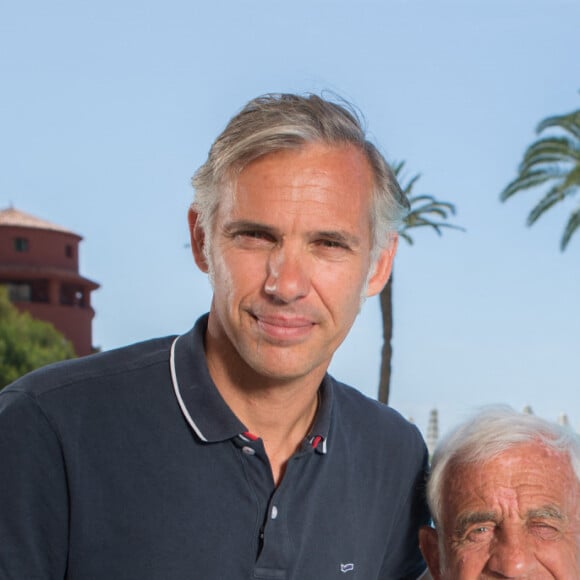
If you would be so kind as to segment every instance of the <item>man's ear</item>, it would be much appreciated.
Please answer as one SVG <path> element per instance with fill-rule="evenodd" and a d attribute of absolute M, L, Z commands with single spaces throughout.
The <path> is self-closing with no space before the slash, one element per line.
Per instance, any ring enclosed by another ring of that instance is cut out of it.
<path fill-rule="evenodd" d="M 419 531 L 419 543 L 421 551 L 430 571 L 433 580 L 442 580 L 441 569 L 440 565 L 441 565 L 439 554 L 438 537 L 437 531 L 433 528 L 429 526 L 422 526 Z"/>
<path fill-rule="evenodd" d="M 373 267 L 373 271 L 369 279 L 366 293 L 367 297 L 373 296 L 380 293 L 386 284 L 391 274 L 394 258 L 398 244 L 398 234 L 392 233 L 390 236 L 390 241 L 388 246 L 384 249 L 381 252 Z"/>
<path fill-rule="evenodd" d="M 209 269 L 205 255 L 204 249 L 205 239 L 205 233 L 199 223 L 199 213 L 192 208 L 190 208 L 188 212 L 188 219 L 192 252 L 196 263 L 200 270 L 207 273 Z"/>

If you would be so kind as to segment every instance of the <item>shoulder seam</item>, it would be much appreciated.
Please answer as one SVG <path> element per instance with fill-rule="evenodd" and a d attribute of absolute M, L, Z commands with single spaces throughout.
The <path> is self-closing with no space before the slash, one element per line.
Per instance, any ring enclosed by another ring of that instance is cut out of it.
<path fill-rule="evenodd" d="M 37 398 L 25 391 L 18 389 L 13 389 L 9 391 L 0 391 L 0 397 L 9 397 L 11 394 L 18 395 L 30 402 L 37 411 L 45 420 L 49 428 L 53 431 L 62 451 L 62 440 L 60 432 L 55 424 L 43 408 Z"/>
<path fill-rule="evenodd" d="M 95 372 L 86 376 L 82 376 L 66 379 L 52 387 L 49 387 L 41 393 L 30 393 L 28 390 L 21 387 L 11 387 L 11 391 L 21 393 L 27 396 L 31 399 L 38 401 L 45 396 L 64 389 L 77 385 L 86 381 L 90 381 L 96 378 L 101 379 L 118 376 L 138 370 L 142 370 L 169 361 L 169 351 L 167 351 L 162 358 L 147 363 L 133 368 L 127 368 L 114 370 L 112 369 L 97 373 Z"/>

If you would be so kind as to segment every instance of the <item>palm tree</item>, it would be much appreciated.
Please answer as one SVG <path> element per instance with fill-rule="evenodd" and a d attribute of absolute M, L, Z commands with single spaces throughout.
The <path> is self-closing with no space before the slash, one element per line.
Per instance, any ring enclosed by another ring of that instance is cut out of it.
<path fill-rule="evenodd" d="M 500 200 L 504 201 L 520 191 L 545 185 L 549 186 L 548 191 L 533 208 L 527 218 L 527 225 L 531 226 L 548 210 L 560 202 L 573 198 L 580 190 L 580 109 L 567 114 L 549 117 L 540 122 L 536 130 L 538 135 L 548 129 L 556 129 L 560 134 L 547 136 L 537 140 L 528 147 L 520 164 L 517 177 L 500 193 Z M 560 243 L 561 252 L 565 250 L 572 236 L 580 226 L 580 204 L 572 212 L 565 226 Z"/>
<path fill-rule="evenodd" d="M 455 214 L 455 206 L 450 203 L 437 200 L 433 195 L 413 195 L 413 188 L 420 177 L 419 173 L 409 180 L 406 184 L 401 186 L 410 203 L 410 210 L 398 235 L 411 245 L 415 242 L 410 233 L 412 228 L 427 227 L 432 229 L 441 236 L 444 228 L 463 229 L 458 226 L 447 223 L 448 218 Z M 392 290 L 393 274 L 380 295 L 380 301 L 383 325 L 383 345 L 382 349 L 378 399 L 384 403 L 388 403 L 390 388 L 392 349 L 393 319 Z M 392 165 L 395 176 L 400 180 L 404 165 L 404 161 Z"/>

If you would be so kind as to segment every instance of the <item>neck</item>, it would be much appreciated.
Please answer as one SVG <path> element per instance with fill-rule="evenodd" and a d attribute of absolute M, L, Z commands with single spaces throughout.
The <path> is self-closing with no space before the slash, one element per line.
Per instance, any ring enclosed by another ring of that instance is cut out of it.
<path fill-rule="evenodd" d="M 232 352 L 220 342 L 214 342 L 208 332 L 205 345 L 207 364 L 213 381 L 225 402 L 252 434 L 262 439 L 272 470 L 274 480 L 277 485 L 281 479 L 287 462 L 300 446 L 309 432 L 318 408 L 318 391 L 327 367 L 316 369 L 305 376 L 282 379 L 258 374 L 246 364 L 236 352 Z"/>
<path fill-rule="evenodd" d="M 244 424 L 252 434 L 262 439 L 270 464 L 274 481 L 277 486 L 282 479 L 288 460 L 297 450 L 309 433 L 318 408 L 318 389 L 321 379 L 309 384 L 273 384 L 266 381 L 260 385 L 253 383 L 251 388 L 238 382 L 234 383 L 227 380 L 219 380 L 220 373 L 213 372 L 210 365 L 210 373 L 218 390 L 230 408 Z"/>

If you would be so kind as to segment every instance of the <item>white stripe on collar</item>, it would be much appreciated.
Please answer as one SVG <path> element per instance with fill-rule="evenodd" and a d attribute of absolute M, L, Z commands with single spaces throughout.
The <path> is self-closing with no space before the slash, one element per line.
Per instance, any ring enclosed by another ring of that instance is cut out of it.
<path fill-rule="evenodd" d="M 172 382 L 175 394 L 181 410 L 186 420 L 197 435 L 202 441 L 207 442 L 207 440 L 201 432 L 193 420 L 188 411 L 181 396 L 180 390 L 177 378 L 175 366 L 175 346 L 180 337 L 179 336 L 172 342 L 170 353 L 170 369 Z"/>

